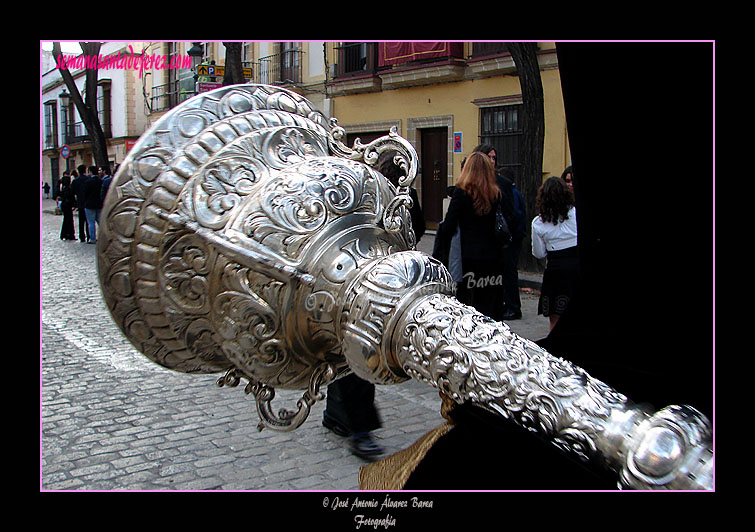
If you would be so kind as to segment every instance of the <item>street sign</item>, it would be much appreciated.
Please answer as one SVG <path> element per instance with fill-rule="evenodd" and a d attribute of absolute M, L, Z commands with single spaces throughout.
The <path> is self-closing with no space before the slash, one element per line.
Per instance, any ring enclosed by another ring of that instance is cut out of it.
<path fill-rule="evenodd" d="M 197 66 L 197 75 L 202 76 L 224 76 L 224 65 L 209 65 L 203 64 Z M 252 68 L 243 68 L 243 75 L 245 79 L 251 79 L 252 75 Z"/>
<path fill-rule="evenodd" d="M 70 156 L 70 149 L 68 145 L 63 145 L 60 150 L 60 153 L 63 158 L 66 159 Z"/>
<path fill-rule="evenodd" d="M 461 153 L 462 151 L 462 132 L 454 132 L 453 135 L 453 152 L 456 153 Z"/>
<path fill-rule="evenodd" d="M 216 65 L 206 65 L 202 64 L 197 66 L 197 75 L 202 76 L 224 76 L 224 66 Z"/>
<path fill-rule="evenodd" d="M 222 82 L 197 82 L 197 92 L 200 93 L 207 92 L 213 90 L 222 86 Z"/>

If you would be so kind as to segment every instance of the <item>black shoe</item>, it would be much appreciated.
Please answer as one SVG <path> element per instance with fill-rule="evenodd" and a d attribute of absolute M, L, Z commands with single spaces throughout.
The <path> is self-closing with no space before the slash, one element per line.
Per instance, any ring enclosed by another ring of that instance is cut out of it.
<path fill-rule="evenodd" d="M 514 320 L 521 319 L 522 317 L 522 313 L 520 312 L 507 311 L 503 316 L 503 320 Z"/>
<path fill-rule="evenodd" d="M 322 423 L 324 427 L 330 430 L 339 436 L 344 437 L 348 437 L 351 433 L 348 429 L 325 413 L 323 413 L 323 418 Z"/>
<path fill-rule="evenodd" d="M 370 432 L 353 434 L 349 439 L 349 449 L 354 455 L 368 461 L 372 461 L 376 459 L 384 453 L 384 449 L 374 442 Z"/>

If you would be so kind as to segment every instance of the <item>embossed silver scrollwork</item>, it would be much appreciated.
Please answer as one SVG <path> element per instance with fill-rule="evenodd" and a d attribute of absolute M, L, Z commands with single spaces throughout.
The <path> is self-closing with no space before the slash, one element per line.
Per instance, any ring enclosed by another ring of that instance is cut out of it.
<path fill-rule="evenodd" d="M 415 180 L 418 167 L 418 159 L 414 147 L 405 139 L 398 134 L 396 126 L 391 127 L 389 134 L 378 138 L 366 145 L 361 143 L 360 139 L 355 139 L 353 148 L 349 148 L 341 141 L 345 136 L 345 130 L 337 124 L 337 119 L 331 118 L 331 131 L 328 139 L 331 150 L 339 156 L 354 160 L 361 161 L 371 166 L 375 166 L 381 153 L 390 150 L 395 150 L 397 154 L 392 161 L 403 170 L 405 175 L 399 178 L 397 194 L 386 207 L 383 217 L 383 225 L 388 232 L 401 232 L 404 228 L 404 222 L 408 217 L 398 211 L 402 207 L 409 209 L 412 205 L 412 200 L 409 192 L 409 188 Z"/>
<path fill-rule="evenodd" d="M 247 236 L 265 246 L 276 250 L 287 259 L 298 260 L 300 249 L 313 235 L 338 217 L 354 212 L 366 213 L 376 215 L 384 208 L 376 179 L 378 175 L 363 165 L 335 157 L 319 157 L 305 160 L 282 171 L 259 191 L 254 207 L 240 216 L 239 229 Z"/>
<path fill-rule="evenodd" d="M 355 139 L 354 147 L 350 148 L 341 141 L 345 136 L 345 129 L 338 125 L 337 119 L 331 118 L 331 130 L 328 140 L 331 150 L 337 155 L 348 159 L 360 161 L 371 166 L 376 166 L 381 153 L 388 150 L 394 150 L 399 153 L 394 159 L 395 163 L 404 170 L 406 175 L 399 179 L 399 187 L 407 187 L 411 185 L 416 177 L 418 165 L 418 158 L 413 146 L 405 139 L 399 135 L 396 126 L 391 127 L 388 135 L 382 136 L 367 144 L 362 144 L 359 138 Z"/>
<path fill-rule="evenodd" d="M 362 174 L 363 169 L 349 166 L 336 159 L 319 158 L 297 166 L 289 172 L 284 171 L 266 187 L 262 194 L 261 208 L 268 219 L 289 232 L 300 234 L 309 234 L 323 226 L 329 218 L 329 214 L 336 216 L 362 209 L 374 212 L 377 207 L 377 195 L 373 178 Z"/>
<path fill-rule="evenodd" d="M 669 406 L 652 415 L 645 416 L 624 441 L 623 454 L 627 459 L 621 464 L 620 479 L 622 485 L 635 489 L 673 489 L 677 490 L 700 489 L 711 489 L 713 481 L 713 467 L 712 430 L 707 418 L 690 406 Z"/>
<path fill-rule="evenodd" d="M 637 489 L 710 489 L 712 453 L 707 451 L 710 434 L 707 419 L 689 407 L 672 407 L 652 416 L 629 402 L 627 398 L 568 361 L 554 357 L 532 342 L 512 333 L 507 325 L 494 321 L 446 295 L 432 295 L 419 300 L 405 315 L 397 356 L 405 372 L 412 377 L 435 386 L 460 403 L 470 402 L 494 412 L 543 437 L 564 451 L 583 460 L 596 460 L 620 473 L 621 486 Z"/>

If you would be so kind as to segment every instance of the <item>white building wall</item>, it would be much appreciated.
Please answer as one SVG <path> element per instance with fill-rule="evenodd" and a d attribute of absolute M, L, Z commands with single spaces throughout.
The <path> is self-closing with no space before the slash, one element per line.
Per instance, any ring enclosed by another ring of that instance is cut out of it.
<path fill-rule="evenodd" d="M 147 78 L 147 71 L 142 71 L 140 80 L 140 69 L 108 68 L 100 68 L 98 77 L 99 81 L 110 80 L 110 106 L 111 136 L 108 140 L 109 161 L 119 165 L 127 155 L 127 141 L 143 134 L 147 127 L 147 119 L 141 83 Z M 59 95 L 67 89 L 57 68 L 56 60 L 51 53 L 40 50 L 40 111 L 41 115 L 40 150 L 45 152 L 41 159 L 41 178 L 49 183 L 53 172 L 52 159 L 57 157 L 60 175 L 66 166 L 65 160 L 59 156 L 59 150 L 66 142 L 62 121 L 62 107 Z M 44 140 L 44 104 L 51 100 L 57 101 L 56 117 L 58 127 L 57 152 L 45 151 Z M 137 42 L 108 42 L 101 45 L 100 54 L 104 57 L 120 53 L 122 58 L 140 54 L 145 43 Z M 91 155 L 85 155 L 92 150 L 85 148 L 74 152 L 75 158 L 71 157 L 70 168 L 81 163 L 92 164 Z M 78 90 L 84 98 L 85 76 L 81 73 L 83 69 L 71 69 Z M 81 119 L 75 107 L 69 121 L 80 122 Z M 163 53 L 162 48 L 158 46 L 154 53 Z M 147 85 L 151 87 L 152 82 L 150 78 Z"/>
<path fill-rule="evenodd" d="M 310 77 L 324 76 L 324 51 L 323 49 L 324 41 L 312 41 L 308 43 L 308 53 L 307 53 L 309 73 Z"/>

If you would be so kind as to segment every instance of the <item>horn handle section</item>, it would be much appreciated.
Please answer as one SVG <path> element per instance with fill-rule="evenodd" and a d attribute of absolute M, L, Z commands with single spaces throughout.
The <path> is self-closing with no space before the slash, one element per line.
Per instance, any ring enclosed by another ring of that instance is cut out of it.
<path fill-rule="evenodd" d="M 456 300 L 448 271 L 434 259 L 418 251 L 405 251 L 381 258 L 365 269 L 346 289 L 341 322 L 343 349 L 352 370 L 361 377 L 380 384 L 390 384 L 411 378 L 430 384 L 458 403 L 470 402 L 537 434 L 570 455 L 617 473 L 619 487 L 633 489 L 713 489 L 712 429 L 707 418 L 689 406 L 672 406 L 654 413 L 649 407 L 634 404 L 625 397 L 572 363 L 552 355 L 536 344 L 513 333 L 506 324 L 497 322 Z"/>
<path fill-rule="evenodd" d="M 540 435 L 564 451 L 585 461 L 596 461 L 619 474 L 619 487 L 634 489 L 712 489 L 713 473 L 712 431 L 708 419 L 690 406 L 672 406 L 655 413 L 633 404 L 624 396 L 569 362 L 551 355 L 536 344 L 513 333 L 506 324 L 496 322 L 449 296 L 436 294 L 421 298 L 405 312 L 397 330 L 403 331 L 395 348 L 399 363 L 407 375 L 436 387 L 459 403 L 469 401 Z"/>

